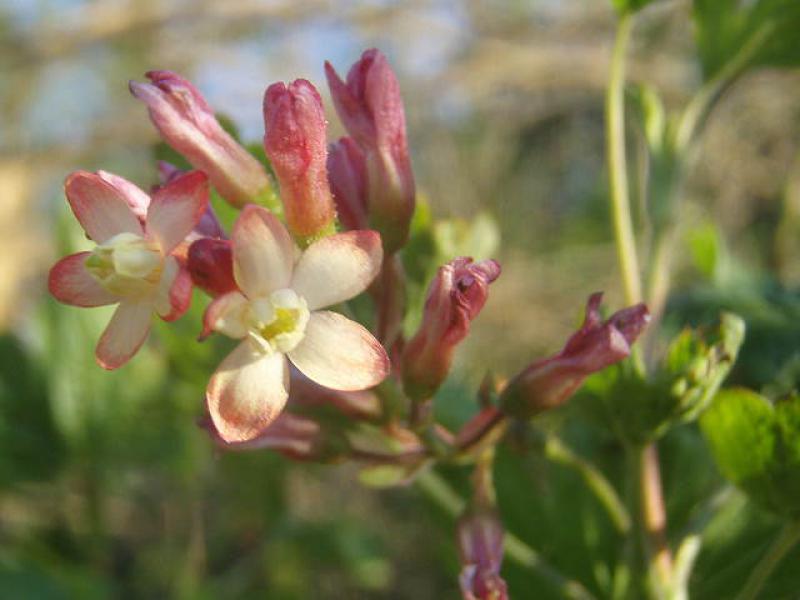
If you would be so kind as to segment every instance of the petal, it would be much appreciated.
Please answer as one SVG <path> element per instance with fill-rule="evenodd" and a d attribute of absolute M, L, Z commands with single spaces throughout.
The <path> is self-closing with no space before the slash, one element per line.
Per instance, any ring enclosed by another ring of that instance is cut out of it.
<path fill-rule="evenodd" d="M 81 252 L 63 258 L 52 267 L 49 274 L 48 287 L 51 294 L 60 302 L 76 306 L 87 307 L 102 306 L 118 302 L 119 298 L 105 289 L 89 274 L 84 265 L 85 261 L 91 254 L 90 252 Z"/>
<path fill-rule="evenodd" d="M 388 375 L 390 365 L 388 357 L 383 347 L 363 326 L 337 313 L 325 311 L 311 313 L 305 332 L 305 336 L 299 346 L 287 354 L 290 360 L 308 377 L 320 385 L 341 391 L 354 391 L 368 388 L 378 384 Z"/>
<path fill-rule="evenodd" d="M 215 298 L 207 307 L 203 317 L 203 330 L 200 336 L 200 340 L 204 339 L 215 330 L 231 338 L 240 339 L 246 337 L 248 328 L 244 322 L 244 317 L 248 304 L 247 300 L 239 291 L 232 291 Z"/>
<path fill-rule="evenodd" d="M 117 189 L 126 201 L 130 209 L 139 220 L 144 223 L 151 200 L 150 196 L 135 184 L 117 175 L 100 169 L 97 173 L 102 179 Z"/>
<path fill-rule="evenodd" d="M 294 246 L 288 232 L 281 222 L 269 211 L 255 205 L 248 205 L 244 209 L 234 225 L 232 237 L 235 279 L 245 295 L 251 298 L 265 296 L 273 291 L 287 287 L 291 277 L 294 255 Z"/>
<path fill-rule="evenodd" d="M 113 185 L 104 180 L 100 175 L 83 171 L 70 174 L 65 183 L 65 192 L 74 214 L 89 237 L 97 243 L 102 243 L 119 233 L 126 232 L 142 235 L 143 231 L 138 219 L 131 210 L 123 193 Z"/>
<path fill-rule="evenodd" d="M 153 308 L 150 303 L 142 302 L 127 302 L 123 301 L 119 305 L 102 335 L 96 348 L 96 360 L 100 366 L 109 370 L 117 368 L 125 364 L 138 350 L 145 340 L 149 332 Z"/>
<path fill-rule="evenodd" d="M 291 286 L 298 294 L 306 299 L 310 311 L 345 301 L 357 295 L 366 289 L 379 272 L 383 255 L 380 236 L 377 232 L 368 230 L 346 232 L 326 237 L 314 243 L 303 253 L 295 269 Z"/>
<path fill-rule="evenodd" d="M 162 250 L 165 255 L 186 238 L 199 221 L 206 209 L 209 197 L 208 178 L 202 171 L 192 171 L 175 179 L 158 189 L 153 195 L 147 215 L 147 232 L 160 241 Z"/>
<path fill-rule="evenodd" d="M 191 277 L 187 269 L 179 264 L 178 260 L 173 255 L 167 259 L 159 287 L 156 308 L 157 312 L 162 319 L 169 322 L 177 319 L 187 311 L 191 303 L 192 291 L 192 282 Z"/>
<path fill-rule="evenodd" d="M 287 363 L 283 354 L 275 353 L 266 355 L 254 350 L 248 341 L 243 341 L 225 358 L 210 380 L 206 394 L 208 410 L 220 438 L 226 442 L 242 442 L 254 439 L 275 420 L 285 405 L 288 395 L 289 376 Z"/>

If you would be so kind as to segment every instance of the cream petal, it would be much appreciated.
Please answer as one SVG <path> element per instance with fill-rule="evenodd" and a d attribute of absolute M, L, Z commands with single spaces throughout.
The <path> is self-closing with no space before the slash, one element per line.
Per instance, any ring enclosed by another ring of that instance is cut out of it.
<path fill-rule="evenodd" d="M 65 193 L 73 212 L 88 236 L 98 244 L 106 241 L 117 234 L 126 232 L 142 236 L 143 232 L 140 222 L 131 210 L 124 196 L 117 188 L 106 181 L 99 175 L 83 171 L 70 174 L 65 183 Z"/>
<path fill-rule="evenodd" d="M 305 375 L 320 385 L 337 390 L 348 391 L 362 390 L 378 384 L 389 374 L 390 363 L 385 350 L 369 331 L 359 324 L 337 313 L 326 311 L 311 312 L 304 338 L 296 348 L 288 353 L 290 360 Z"/>
<path fill-rule="evenodd" d="M 248 298 L 263 297 L 274 291 L 288 286 L 291 276 L 294 258 L 294 245 L 284 225 L 270 211 L 255 205 L 247 205 L 238 218 L 233 228 L 232 239 L 234 267 L 234 275 L 238 285 Z"/>
<path fill-rule="evenodd" d="M 247 334 L 248 329 L 245 318 L 248 307 L 248 300 L 239 291 L 232 291 L 217 297 L 207 307 L 203 317 L 203 330 L 199 339 L 204 339 L 214 331 L 219 332 L 229 337 L 239 339 L 244 338 Z"/>
<path fill-rule="evenodd" d="M 120 298 L 103 288 L 97 281 L 86 269 L 84 264 L 86 259 L 91 256 L 91 252 L 81 252 L 63 258 L 52 267 L 49 274 L 48 285 L 50 293 L 59 301 L 71 305 L 85 307 L 93 307 L 111 304 L 118 302 Z"/>
<path fill-rule="evenodd" d="M 291 287 L 307 301 L 309 310 L 315 310 L 345 301 L 364 291 L 377 275 L 380 269 L 383 255 L 380 236 L 377 232 L 369 230 L 359 230 L 341 233 L 323 238 L 309 246 L 302 255 L 295 268 Z"/>
<path fill-rule="evenodd" d="M 256 351 L 248 341 L 243 341 L 225 358 L 211 378 L 206 392 L 207 406 L 213 423 L 221 439 L 227 443 L 248 441 L 254 439 L 271 424 L 284 408 L 288 395 L 289 376 L 287 362 L 284 355 L 279 353 L 265 354 Z"/>
<path fill-rule="evenodd" d="M 156 238 L 160 243 L 163 253 L 167 254 L 187 237 L 197 224 L 205 211 L 208 204 L 209 196 L 208 179 L 205 173 L 198 171 L 192 171 L 169 182 L 154 193 L 148 210 L 146 227 L 148 234 Z"/>
<path fill-rule="evenodd" d="M 146 339 L 149 332 L 153 307 L 150 302 L 131 302 L 123 301 L 118 306 L 96 347 L 96 360 L 100 366 L 109 370 L 117 368 L 125 364 L 138 350 Z"/>
<path fill-rule="evenodd" d="M 188 270 L 180 264 L 174 256 L 169 256 L 166 260 L 156 299 L 156 311 L 162 319 L 169 322 L 177 319 L 187 311 L 191 303 L 192 293 L 192 281 Z"/>

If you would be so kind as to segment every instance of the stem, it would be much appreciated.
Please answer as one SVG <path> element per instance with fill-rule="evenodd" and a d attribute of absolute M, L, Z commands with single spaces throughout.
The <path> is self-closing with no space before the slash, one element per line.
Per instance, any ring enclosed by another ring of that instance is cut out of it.
<path fill-rule="evenodd" d="M 513 534 L 506 531 L 504 539 L 505 552 L 512 561 L 536 573 L 561 592 L 564 597 L 573 600 L 593 600 L 594 596 L 587 591 L 579 582 L 568 578 L 546 562 L 537 552 Z M 416 484 L 426 496 L 453 518 L 459 517 L 463 511 L 466 505 L 465 501 L 457 494 L 447 482 L 432 470 L 428 470 L 419 474 L 416 480 Z"/>
<path fill-rule="evenodd" d="M 755 600 L 769 577 L 784 557 L 800 540 L 800 520 L 793 522 L 787 523 L 781 530 L 764 556 L 759 562 L 751 573 L 744 587 L 738 596 L 736 600 Z"/>
<path fill-rule="evenodd" d="M 621 535 L 625 535 L 629 533 L 631 526 L 630 516 L 624 504 L 619 497 L 616 491 L 605 476 L 591 463 L 575 453 L 554 435 L 548 435 L 545 444 L 545 455 L 553 461 L 576 470 L 584 480 L 587 485 L 607 512 L 612 522 Z"/>
<path fill-rule="evenodd" d="M 624 93 L 625 79 L 625 61 L 633 23 L 631 14 L 626 14 L 620 18 L 611 61 L 611 68 L 606 98 L 606 130 L 608 163 L 613 220 L 618 259 L 624 286 L 626 303 L 630 305 L 640 302 L 642 297 L 640 275 L 635 240 L 633 232 L 627 172 Z"/>

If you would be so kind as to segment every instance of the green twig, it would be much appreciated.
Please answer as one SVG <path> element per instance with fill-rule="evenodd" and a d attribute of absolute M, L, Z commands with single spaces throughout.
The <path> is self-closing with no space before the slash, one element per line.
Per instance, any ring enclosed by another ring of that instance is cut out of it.
<path fill-rule="evenodd" d="M 504 539 L 505 552 L 509 558 L 518 564 L 535 572 L 561 593 L 563 597 L 572 600 L 593 600 L 594 596 L 578 582 L 568 578 L 547 562 L 533 549 L 513 534 L 506 532 Z M 417 477 L 416 482 L 421 491 L 453 518 L 460 516 L 464 509 L 466 503 L 452 488 L 447 482 L 432 470 L 426 470 Z"/>
<path fill-rule="evenodd" d="M 759 595 L 760 591 L 770 576 L 785 556 L 794 546 L 800 542 L 800 520 L 793 522 L 787 523 L 781 530 L 764 556 L 759 562 L 751 573 L 744 587 L 738 595 L 736 600 L 755 600 Z"/>

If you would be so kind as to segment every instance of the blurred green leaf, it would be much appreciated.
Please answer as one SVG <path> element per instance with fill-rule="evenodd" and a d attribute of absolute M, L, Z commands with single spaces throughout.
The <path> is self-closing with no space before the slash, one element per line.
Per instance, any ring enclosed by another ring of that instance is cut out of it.
<path fill-rule="evenodd" d="M 612 3 L 617 12 L 621 15 L 637 12 L 655 0 L 612 0 Z"/>

